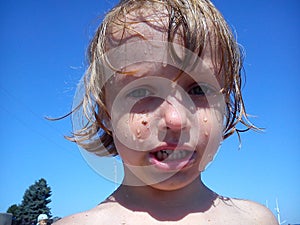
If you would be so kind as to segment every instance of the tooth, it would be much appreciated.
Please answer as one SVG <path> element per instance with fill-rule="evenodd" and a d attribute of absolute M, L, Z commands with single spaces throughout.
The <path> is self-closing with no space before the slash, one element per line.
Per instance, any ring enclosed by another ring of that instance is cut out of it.
<path fill-rule="evenodd" d="M 156 154 L 156 156 L 159 161 L 163 160 L 163 155 L 162 151 L 158 151 Z"/>
<path fill-rule="evenodd" d="M 169 157 L 170 160 L 182 159 L 186 157 L 188 153 L 187 151 L 181 150 L 182 151 L 177 151 L 172 153 Z"/>
<path fill-rule="evenodd" d="M 160 161 L 169 160 L 169 161 L 182 159 L 186 158 L 189 154 L 189 152 L 185 150 L 179 150 L 173 151 L 175 150 L 171 150 L 165 149 L 167 150 L 161 150 L 157 152 L 156 153 L 156 158 Z"/>
<path fill-rule="evenodd" d="M 164 161 L 168 156 L 168 153 L 165 151 L 163 151 L 162 154 L 163 157 L 162 157 Z"/>
<path fill-rule="evenodd" d="M 171 150 L 165 150 L 165 152 L 169 155 L 173 153 L 173 151 Z"/>
<path fill-rule="evenodd" d="M 184 151 L 179 151 L 178 154 L 179 158 L 182 159 L 183 157 Z"/>
<path fill-rule="evenodd" d="M 185 154 L 181 151 L 177 153 L 179 154 L 178 155 L 181 160 L 183 158 L 183 154 Z"/>
<path fill-rule="evenodd" d="M 173 152 L 169 157 L 170 160 L 174 160 L 182 158 L 181 157 L 180 152 Z"/>
<path fill-rule="evenodd" d="M 182 156 L 182 152 L 181 151 L 177 153 L 177 157 L 180 159 L 184 158 Z"/>
<path fill-rule="evenodd" d="M 170 160 L 174 160 L 175 158 L 175 153 L 172 153 L 171 156 L 170 154 L 168 159 Z"/>

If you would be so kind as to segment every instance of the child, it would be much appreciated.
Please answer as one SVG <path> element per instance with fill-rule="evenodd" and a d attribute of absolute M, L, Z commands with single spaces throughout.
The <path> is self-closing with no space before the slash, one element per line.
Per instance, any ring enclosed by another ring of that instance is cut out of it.
<path fill-rule="evenodd" d="M 47 225 L 48 217 L 46 214 L 40 214 L 37 219 L 37 225 Z"/>
<path fill-rule="evenodd" d="M 221 196 L 211 190 L 202 183 L 200 175 L 217 151 L 221 142 L 233 133 L 257 128 L 247 120 L 241 92 L 241 79 L 242 57 L 237 44 L 223 17 L 209 0 L 121 0 L 119 4 L 108 13 L 95 35 L 89 47 L 89 66 L 84 79 L 85 93 L 83 99 L 73 112 L 75 120 L 81 113 L 84 119 L 79 119 L 79 123 L 84 123 L 74 133 L 71 139 L 88 151 L 102 157 L 119 155 L 124 165 L 124 180 L 116 191 L 103 202 L 91 210 L 64 218 L 55 224 L 186 224 L 237 224 L 250 225 L 278 224 L 270 211 L 259 204 L 245 200 L 233 199 Z M 236 128 L 238 124 L 245 126 L 244 130 Z"/>

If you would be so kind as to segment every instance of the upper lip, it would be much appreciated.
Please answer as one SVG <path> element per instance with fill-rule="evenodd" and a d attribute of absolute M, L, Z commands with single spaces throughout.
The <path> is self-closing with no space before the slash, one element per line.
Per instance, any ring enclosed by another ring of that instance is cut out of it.
<path fill-rule="evenodd" d="M 182 150 L 191 151 L 191 152 L 195 151 L 195 148 L 190 147 L 192 146 L 185 145 L 169 144 L 165 144 L 153 149 L 153 150 L 150 151 L 150 153 L 154 153 L 162 150 Z"/>

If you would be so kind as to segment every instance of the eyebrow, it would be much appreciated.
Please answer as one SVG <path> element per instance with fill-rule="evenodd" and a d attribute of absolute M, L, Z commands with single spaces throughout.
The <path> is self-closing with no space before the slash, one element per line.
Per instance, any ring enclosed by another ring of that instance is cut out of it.
<path fill-rule="evenodd" d="M 123 77 L 120 79 L 124 80 L 125 78 L 125 80 L 137 78 L 140 78 L 151 75 L 156 73 L 156 71 L 150 71 L 154 68 L 147 68 L 147 66 L 140 65 L 143 63 L 151 63 L 149 62 L 141 62 L 137 64 L 134 64 L 130 65 L 126 67 L 124 68 L 126 69 L 122 69 L 118 71 L 116 71 L 116 75 L 120 75 Z M 132 66 L 136 67 L 131 69 L 130 67 L 134 67 Z M 129 67 L 129 69 L 127 68 Z"/>

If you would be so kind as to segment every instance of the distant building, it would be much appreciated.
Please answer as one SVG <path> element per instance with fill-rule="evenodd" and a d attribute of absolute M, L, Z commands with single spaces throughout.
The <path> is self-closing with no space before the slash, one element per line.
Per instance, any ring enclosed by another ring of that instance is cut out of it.
<path fill-rule="evenodd" d="M 12 214 L 8 213 L 0 213 L 0 225 L 11 225 L 12 223 Z"/>

